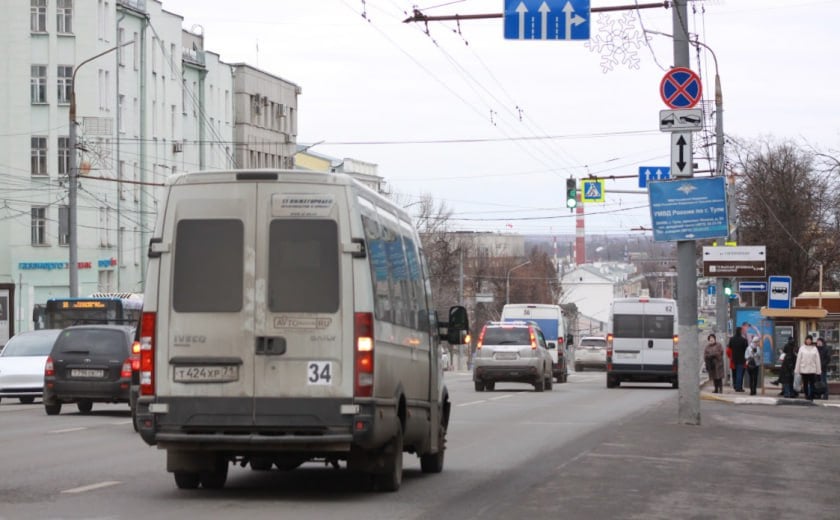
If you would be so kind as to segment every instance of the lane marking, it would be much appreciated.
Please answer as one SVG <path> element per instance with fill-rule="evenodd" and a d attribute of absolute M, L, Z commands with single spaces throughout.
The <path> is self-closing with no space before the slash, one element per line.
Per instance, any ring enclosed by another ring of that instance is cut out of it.
<path fill-rule="evenodd" d="M 48 433 L 51 434 L 56 434 L 73 432 L 86 430 L 88 428 L 86 427 L 77 427 L 75 428 L 70 428 L 58 430 L 49 431 Z"/>
<path fill-rule="evenodd" d="M 503 399 L 509 398 L 513 396 L 513 394 L 506 394 L 508 395 L 503 395 L 491 398 L 488 399 L 491 401 Z"/>
<path fill-rule="evenodd" d="M 119 481 L 104 481 L 99 483 L 79 487 L 61 491 L 61 493 L 70 494 L 82 493 L 85 492 L 103 488 L 117 485 L 122 483 Z"/>
<path fill-rule="evenodd" d="M 591 453 L 587 456 L 598 458 L 625 459 L 634 459 L 653 462 L 680 463 L 684 463 L 691 462 L 687 459 L 681 458 L 657 457 L 634 455 L 607 454 L 597 453 Z"/>
<path fill-rule="evenodd" d="M 130 420 L 124 420 L 122 421 L 109 423 L 112 425 L 119 426 L 125 425 L 129 425 L 132 424 L 132 421 Z"/>
<path fill-rule="evenodd" d="M 470 402 L 457 404 L 456 407 L 460 407 L 469 406 L 486 402 L 486 400 L 478 400 L 480 401 L 476 401 Z"/>

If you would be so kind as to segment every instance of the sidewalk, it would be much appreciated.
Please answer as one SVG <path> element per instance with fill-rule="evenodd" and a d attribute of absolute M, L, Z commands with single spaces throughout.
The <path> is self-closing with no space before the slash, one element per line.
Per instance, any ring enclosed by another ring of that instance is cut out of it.
<path fill-rule="evenodd" d="M 758 386 L 756 396 L 750 395 L 748 385 L 744 386 L 746 392 L 735 392 L 730 384 L 724 384 L 723 394 L 713 393 L 713 385 L 711 381 L 706 381 L 701 387 L 701 399 L 728 402 L 732 404 L 755 404 L 778 405 L 821 406 L 840 407 L 840 394 L 830 394 L 828 400 L 818 399 L 810 401 L 804 398 L 804 394 L 800 393 L 798 398 L 785 398 L 780 395 L 783 387 L 770 384 L 770 379 L 774 381 L 775 377 L 765 378 L 764 387 Z M 707 377 L 703 374 L 703 378 Z"/>

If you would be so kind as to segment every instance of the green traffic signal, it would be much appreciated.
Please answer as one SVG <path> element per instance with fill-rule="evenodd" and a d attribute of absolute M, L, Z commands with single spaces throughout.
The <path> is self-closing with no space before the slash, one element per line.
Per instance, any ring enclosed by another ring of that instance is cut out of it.
<path fill-rule="evenodd" d="M 576 181 L 573 177 L 566 180 L 566 191 L 567 195 L 566 202 L 566 206 L 570 209 L 574 209 L 577 205 L 577 194 Z"/>

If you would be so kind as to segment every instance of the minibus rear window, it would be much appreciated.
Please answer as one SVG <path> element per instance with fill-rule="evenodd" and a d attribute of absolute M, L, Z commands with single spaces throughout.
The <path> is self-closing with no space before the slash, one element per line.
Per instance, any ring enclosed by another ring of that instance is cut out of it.
<path fill-rule="evenodd" d="M 173 307 L 176 312 L 238 312 L 242 309 L 243 295 L 243 270 L 244 229 L 242 221 L 235 219 L 186 219 L 178 222 L 175 240 L 174 260 Z"/>
<path fill-rule="evenodd" d="M 278 219 L 271 222 L 269 232 L 269 251 L 268 302 L 271 312 L 332 313 L 337 312 L 339 305 L 339 266 L 338 231 L 336 222 L 332 220 L 302 220 Z"/>

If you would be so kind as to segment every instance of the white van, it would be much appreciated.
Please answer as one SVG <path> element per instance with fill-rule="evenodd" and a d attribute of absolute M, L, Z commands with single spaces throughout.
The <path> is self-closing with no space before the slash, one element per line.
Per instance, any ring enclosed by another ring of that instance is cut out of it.
<path fill-rule="evenodd" d="M 569 351 L 573 338 L 566 334 L 566 323 L 560 306 L 548 304 L 506 304 L 502 309 L 501 321 L 518 321 L 523 320 L 536 322 L 544 334 L 547 344 L 548 351 L 551 356 L 553 377 L 560 383 L 567 383 L 569 366 Z"/>
<path fill-rule="evenodd" d="M 167 466 L 179 488 L 224 487 L 229 463 L 247 464 L 257 471 L 275 467 L 288 470 L 314 458 L 369 474 L 371 484 L 382 490 L 397 490 L 401 484 L 403 451 L 418 454 L 423 472 L 441 472 L 451 404 L 439 362 L 439 332 L 431 298 L 429 277 L 419 237 L 407 212 L 345 175 L 289 171 L 253 170 L 180 174 L 167 179 L 166 192 L 150 246 L 141 329 L 140 392 L 137 407 L 137 427 L 144 441 L 167 451 Z M 469 327 L 464 307 L 451 308 L 448 332 L 456 343 Z"/>
<path fill-rule="evenodd" d="M 615 388 L 623 381 L 646 382 L 670 382 L 674 388 L 678 388 L 678 318 L 676 301 L 671 299 L 640 297 L 616 299 L 612 302 L 609 323 L 606 384 L 608 388 Z"/>

